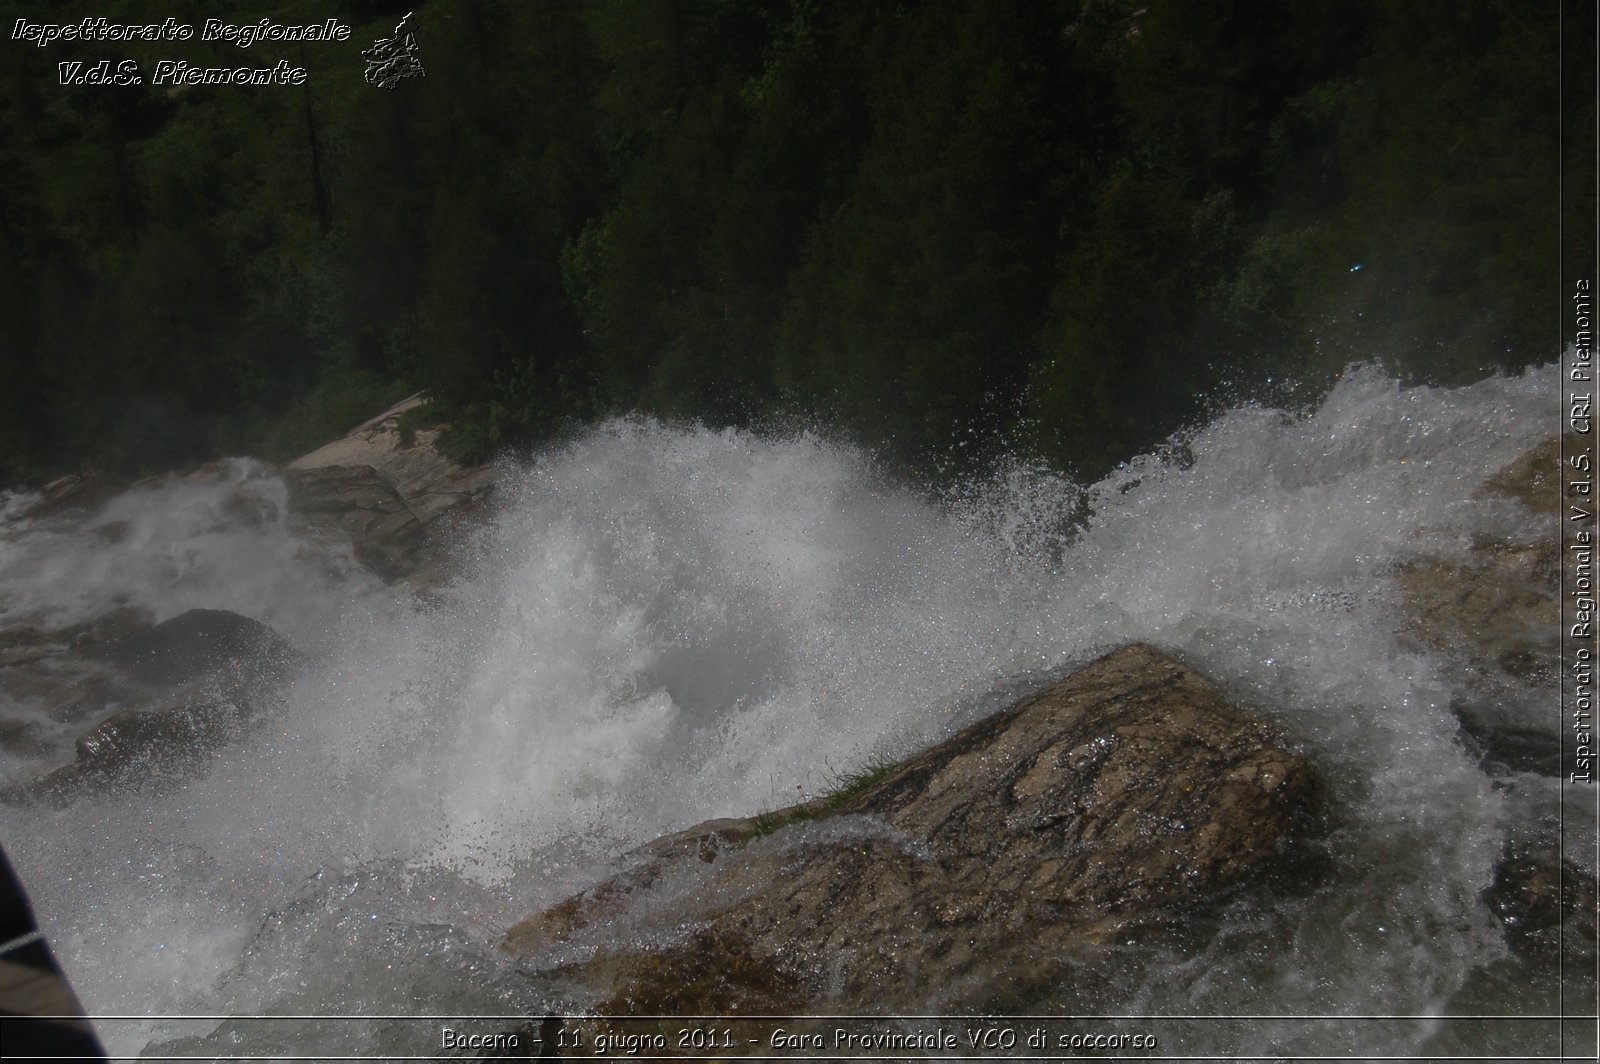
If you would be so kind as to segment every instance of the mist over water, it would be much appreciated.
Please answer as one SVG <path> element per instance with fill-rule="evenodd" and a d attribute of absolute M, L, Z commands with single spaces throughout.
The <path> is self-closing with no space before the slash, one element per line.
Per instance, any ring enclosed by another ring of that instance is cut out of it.
<path fill-rule="evenodd" d="M 826 790 L 838 772 L 917 750 L 1106 649 L 1149 641 L 1205 672 L 1302 746 L 1325 781 L 1332 811 L 1326 883 L 1263 909 L 1259 893 L 1240 896 L 1207 935 L 1105 959 L 1104 977 L 1043 1006 L 1101 1012 L 1412 1014 L 1462 1010 L 1462 989 L 1507 951 L 1498 925 L 1480 899 L 1510 832 L 1539 833 L 1560 800 L 1555 781 L 1529 775 L 1493 782 L 1462 744 L 1451 705 L 1466 681 L 1453 661 L 1407 634 L 1393 569 L 1413 557 L 1458 556 L 1478 537 L 1556 535 L 1555 520 L 1477 490 L 1484 478 L 1559 427 L 1553 368 L 1458 389 L 1405 388 L 1375 369 L 1356 369 L 1309 415 L 1243 407 L 1086 489 L 1023 464 L 933 499 L 892 482 L 861 451 L 805 433 L 779 438 L 619 420 L 502 474 L 495 514 L 461 543 L 467 574 L 426 598 L 380 584 L 353 563 L 344 547 L 294 532 L 280 480 L 243 461 L 216 483 L 163 482 L 118 496 L 87 526 L 20 519 L 15 498 L 0 511 L 0 623 L 64 626 L 128 604 L 167 618 L 191 607 L 226 608 L 266 621 L 307 654 L 307 665 L 260 709 L 256 728 L 182 788 L 84 798 L 63 809 L 0 807 L 5 844 L 88 1011 L 103 1014 L 539 1012 L 541 991 L 493 948 L 509 923 L 603 877 L 629 847 L 711 817 L 747 815 Z M 1551 1012 L 1556 987 L 1533 980 L 1471 1010 Z M 54 759 L 6 754 L 9 780 L 31 779 L 70 758 L 70 737 L 55 726 Z M 1505 713 L 1560 726 L 1554 698 L 1530 690 L 1509 699 Z M 112 1052 L 133 1053 L 174 1029 L 157 1020 L 118 1034 Z M 381 1029 L 345 1026 L 338 1037 L 381 1047 Z"/>

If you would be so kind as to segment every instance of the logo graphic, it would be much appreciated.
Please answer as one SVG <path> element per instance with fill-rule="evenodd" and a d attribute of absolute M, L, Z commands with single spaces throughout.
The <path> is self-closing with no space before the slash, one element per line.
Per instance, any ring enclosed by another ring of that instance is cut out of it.
<path fill-rule="evenodd" d="M 361 52 L 367 63 L 365 77 L 368 82 L 392 91 L 403 79 L 425 76 L 426 72 L 416 56 L 417 44 L 411 25 L 412 13 L 408 12 L 397 26 L 392 37 L 377 40 L 373 46 Z"/>

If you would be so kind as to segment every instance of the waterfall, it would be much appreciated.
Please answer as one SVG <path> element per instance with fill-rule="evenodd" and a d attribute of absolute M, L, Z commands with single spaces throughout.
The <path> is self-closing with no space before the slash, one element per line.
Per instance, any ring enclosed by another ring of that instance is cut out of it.
<path fill-rule="evenodd" d="M 1404 386 L 1375 368 L 1356 368 L 1308 412 L 1241 406 L 1086 487 L 1022 461 L 933 497 L 896 482 L 859 449 L 809 432 L 772 436 L 619 419 L 501 471 L 493 513 L 461 538 L 465 574 L 427 596 L 377 582 L 338 544 L 296 530 L 278 478 L 242 459 L 208 482 L 172 479 L 130 489 L 85 521 L 28 517 L 20 496 L 0 507 L 0 624 L 64 627 L 131 606 L 162 620 L 194 606 L 229 609 L 271 624 L 306 655 L 296 675 L 260 707 L 251 729 L 185 784 L 84 797 L 63 807 L 0 806 L 6 849 L 35 899 L 41 924 L 90 1013 L 109 1015 L 541 1013 L 533 985 L 495 945 L 511 922 L 603 877 L 628 848 L 709 817 L 751 815 L 826 789 L 839 772 L 920 749 L 1105 649 L 1138 639 L 1164 648 L 1218 680 L 1235 700 L 1278 725 L 1317 765 L 1334 811 L 1323 884 L 1263 910 L 1256 896 L 1236 900 L 1203 936 L 1108 960 L 1098 986 L 1066 989 L 1041 1008 L 1142 1013 L 1360 1014 L 1551 1013 L 1554 988 L 1535 979 L 1488 986 L 1482 974 L 1507 956 L 1503 932 L 1481 900 L 1508 837 L 1548 831 L 1562 798 L 1556 779 L 1524 772 L 1492 777 L 1464 742 L 1452 706 L 1468 693 L 1458 660 L 1409 631 L 1396 568 L 1419 558 L 1458 555 L 1483 537 L 1554 538 L 1557 520 L 1478 490 L 1485 478 L 1557 429 L 1552 367 L 1456 389 Z M 73 732 L 31 695 L 0 695 L 0 716 L 35 727 L 33 745 L 4 752 L 6 779 L 24 782 L 69 759 Z M 392 1051 L 377 1020 L 280 1028 L 283 1052 Z M 114 1054 L 219 1028 L 220 1020 L 102 1023 Z M 1548 689 L 1508 687 L 1502 711 L 1558 732 L 1558 708 Z M 1419 1053 L 1430 1033 L 1410 1026 L 1372 1052 Z"/>

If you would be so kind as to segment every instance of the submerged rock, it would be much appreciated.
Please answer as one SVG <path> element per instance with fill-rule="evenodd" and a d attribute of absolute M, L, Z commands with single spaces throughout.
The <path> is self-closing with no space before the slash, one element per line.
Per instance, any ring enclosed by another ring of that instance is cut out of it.
<path fill-rule="evenodd" d="M 23 625 L 0 631 L 0 749 L 14 756 L 19 763 L 56 764 L 76 751 L 70 746 L 71 728 L 102 718 L 122 707 L 149 699 L 150 691 L 126 670 L 91 656 L 92 649 L 152 626 L 149 614 L 120 607 L 85 623 L 58 628 Z M 26 800 L 32 793 L 26 785 L 0 788 L 0 801 Z"/>
<path fill-rule="evenodd" d="M 1460 556 L 1419 559 L 1397 570 L 1411 634 L 1420 642 L 1446 654 L 1462 669 L 1465 691 L 1453 704 L 1464 745 L 1502 788 L 1516 790 L 1520 773 L 1560 777 L 1564 721 L 1558 692 L 1561 667 L 1561 515 L 1567 503 L 1580 500 L 1563 492 L 1561 436 L 1551 436 L 1485 479 L 1478 498 L 1508 497 L 1548 522 L 1548 534 L 1529 538 L 1481 538 Z M 1562 955 L 1571 970 L 1591 969 L 1596 947 L 1595 876 L 1563 855 L 1559 842 L 1531 823 L 1512 823 L 1506 853 L 1482 899 L 1504 928 L 1512 957 L 1485 969 L 1482 980 L 1517 979 L 1519 972 L 1548 972 Z"/>
<path fill-rule="evenodd" d="M 636 869 L 516 925 L 505 938 L 506 949 L 530 956 L 526 965 L 590 987 L 603 1015 L 775 1013 L 932 1008 L 957 1001 L 964 1008 L 1021 1008 L 1059 979 L 1069 958 L 1175 917 L 1261 869 L 1308 816 L 1315 785 L 1306 761 L 1281 746 L 1267 726 L 1240 716 L 1207 679 L 1146 645 L 1115 652 L 842 796 L 749 820 L 711 822 L 644 848 Z"/>

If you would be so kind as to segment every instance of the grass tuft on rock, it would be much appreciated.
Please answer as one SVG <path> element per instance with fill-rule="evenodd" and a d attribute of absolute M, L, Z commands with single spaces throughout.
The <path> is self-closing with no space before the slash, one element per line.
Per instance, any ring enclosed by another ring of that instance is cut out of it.
<path fill-rule="evenodd" d="M 759 814 L 752 818 L 753 838 L 762 838 L 794 824 L 825 818 L 838 812 L 856 798 L 871 790 L 889 778 L 899 769 L 901 762 L 882 758 L 870 760 L 860 768 L 835 773 L 830 790 L 824 795 L 803 803 Z"/>

